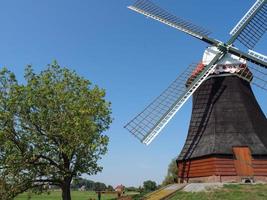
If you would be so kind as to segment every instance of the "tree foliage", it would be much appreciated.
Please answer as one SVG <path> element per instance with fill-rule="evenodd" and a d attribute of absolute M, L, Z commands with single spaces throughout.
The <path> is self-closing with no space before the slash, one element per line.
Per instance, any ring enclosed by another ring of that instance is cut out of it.
<path fill-rule="evenodd" d="M 139 188 L 132 186 L 128 187 L 126 187 L 125 190 L 129 192 L 140 192 Z"/>
<path fill-rule="evenodd" d="M 79 189 L 83 187 L 87 190 L 90 191 L 102 191 L 107 190 L 112 191 L 114 190 L 112 186 L 107 186 L 103 183 L 99 182 L 94 182 L 94 181 L 82 178 L 76 178 L 72 181 L 71 186 L 71 188 L 74 189 Z"/>
<path fill-rule="evenodd" d="M 77 178 L 73 179 L 73 180 L 71 184 L 71 188 L 76 190 L 82 188 L 84 186 L 86 190 L 93 190 L 94 188 L 94 181 L 89 180 L 85 179 L 78 177 L 80 178 Z"/>
<path fill-rule="evenodd" d="M 111 114 L 110 103 L 105 100 L 105 91 L 91 84 L 91 82 L 79 76 L 74 72 L 65 68 L 62 68 L 55 62 L 45 70 L 38 74 L 34 73 L 32 67 L 28 66 L 25 70 L 25 75 L 26 85 L 18 84 L 15 75 L 6 69 L 1 70 L 0 77 L 0 174 L 2 178 L 5 177 L 5 183 L 10 186 L 16 186 L 18 192 L 23 191 L 28 188 L 37 188 L 44 185 L 57 185 L 63 190 L 62 197 L 64 200 L 70 199 L 70 184 L 73 178 L 85 173 L 89 175 L 95 174 L 103 169 L 96 162 L 107 152 L 108 136 L 101 134 L 108 129 L 111 122 Z M 24 186 L 18 187 L 20 183 Z"/>
<path fill-rule="evenodd" d="M 166 176 L 162 184 L 162 185 L 166 185 L 170 184 L 177 183 L 178 173 L 178 168 L 176 163 L 176 159 L 173 159 L 169 165 L 168 167 L 168 171 Z"/>
<path fill-rule="evenodd" d="M 157 189 L 157 185 L 156 182 L 149 180 L 145 181 L 144 180 L 143 185 L 144 191 L 153 191 Z"/>

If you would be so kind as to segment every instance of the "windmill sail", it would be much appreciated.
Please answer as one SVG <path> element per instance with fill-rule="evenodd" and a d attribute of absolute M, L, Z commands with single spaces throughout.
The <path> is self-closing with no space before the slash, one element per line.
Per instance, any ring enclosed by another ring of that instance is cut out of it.
<path fill-rule="evenodd" d="M 127 7 L 132 10 L 142 14 L 153 19 L 161 22 L 167 25 L 175 28 L 181 31 L 198 38 L 202 40 L 204 36 L 205 37 L 211 33 L 207 30 L 201 27 L 195 25 L 189 22 L 175 16 L 169 13 L 148 0 L 139 0 L 132 6 Z"/>
<path fill-rule="evenodd" d="M 223 58 L 225 54 L 218 52 L 212 60 L 203 70 L 200 74 L 195 74 L 196 67 L 195 65 L 191 66 L 169 86 L 166 90 L 138 115 L 124 127 L 129 131 L 140 140 L 140 141 L 148 146 L 151 142 L 159 133 L 176 113 L 189 98 L 194 92 L 209 75 L 215 68 L 214 64 Z M 194 76 L 194 80 L 190 81 L 190 76 Z"/>
<path fill-rule="evenodd" d="M 234 42 L 236 39 L 248 48 L 253 49 L 254 47 L 264 34 L 266 32 L 267 28 L 267 1 L 265 0 L 257 0 L 253 6 L 251 8 L 239 22 L 233 29 L 230 33 L 233 37 L 232 41 L 230 42 Z"/>
<path fill-rule="evenodd" d="M 138 115 L 124 127 L 127 129 L 141 141 L 144 141 L 155 125 L 161 120 L 162 116 L 164 116 L 166 112 L 168 112 L 175 103 L 176 102 L 178 97 L 182 95 L 186 90 L 186 82 L 188 78 L 192 73 L 195 68 L 196 64 L 192 64 L 174 81 L 173 82 L 166 90 L 149 105 Z"/>

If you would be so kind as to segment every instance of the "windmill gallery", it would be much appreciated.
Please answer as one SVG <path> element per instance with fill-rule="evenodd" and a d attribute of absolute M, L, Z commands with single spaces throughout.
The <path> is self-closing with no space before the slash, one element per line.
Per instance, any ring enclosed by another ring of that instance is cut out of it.
<path fill-rule="evenodd" d="M 267 30 L 267 0 L 257 0 L 245 15 L 233 29 L 230 33 L 230 39 L 225 43 L 210 37 L 210 32 L 198 26 L 194 25 L 171 14 L 147 0 L 138 0 L 130 9 L 181 31 L 210 45 L 205 51 L 201 61 L 188 67 L 166 90 L 124 127 L 143 143 L 147 145 L 152 141 L 188 99 L 192 94 L 193 98 L 192 114 L 188 134 L 184 146 L 177 159 L 178 175 L 180 182 L 200 181 L 205 182 L 227 182 L 231 181 L 238 182 L 243 181 L 247 182 L 262 181 L 267 182 L 267 119 L 257 102 L 250 84 L 254 84 L 267 92 L 267 57 L 252 50 Z M 238 42 L 248 49 L 248 53 L 243 52 L 234 46 Z"/>

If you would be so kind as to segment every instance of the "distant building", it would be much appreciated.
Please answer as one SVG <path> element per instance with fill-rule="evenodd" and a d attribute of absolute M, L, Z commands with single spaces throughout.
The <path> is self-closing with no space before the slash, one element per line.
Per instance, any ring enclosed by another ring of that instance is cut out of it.
<path fill-rule="evenodd" d="M 80 191 L 86 191 L 86 187 L 84 185 L 80 187 L 79 190 Z"/>
<path fill-rule="evenodd" d="M 122 185 L 122 183 L 120 186 L 119 184 L 116 188 L 115 186 L 115 191 L 122 194 L 123 192 L 124 194 L 125 186 Z"/>

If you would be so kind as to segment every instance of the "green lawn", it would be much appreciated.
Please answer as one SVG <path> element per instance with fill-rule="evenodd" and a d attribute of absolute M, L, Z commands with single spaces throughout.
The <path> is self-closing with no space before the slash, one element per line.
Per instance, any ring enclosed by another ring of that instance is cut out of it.
<path fill-rule="evenodd" d="M 72 200 L 84 200 L 95 199 L 97 200 L 97 194 L 94 192 L 89 192 L 85 191 L 85 192 L 76 191 L 72 191 L 71 196 L 72 196 Z M 61 191 L 52 191 L 54 192 L 50 192 L 50 194 L 34 195 L 33 194 L 31 200 L 61 200 Z M 104 194 L 106 195 L 102 195 L 102 200 L 108 200 L 115 199 L 116 197 L 116 195 Z M 24 193 L 24 194 L 18 196 L 15 200 L 27 200 L 28 198 L 28 193 Z"/>
<path fill-rule="evenodd" d="M 247 185 L 243 185 L 232 184 L 228 185 L 225 185 L 223 188 L 208 192 L 189 193 L 185 192 L 178 192 L 170 199 L 173 200 L 267 200 L 267 185 L 265 184 Z"/>

